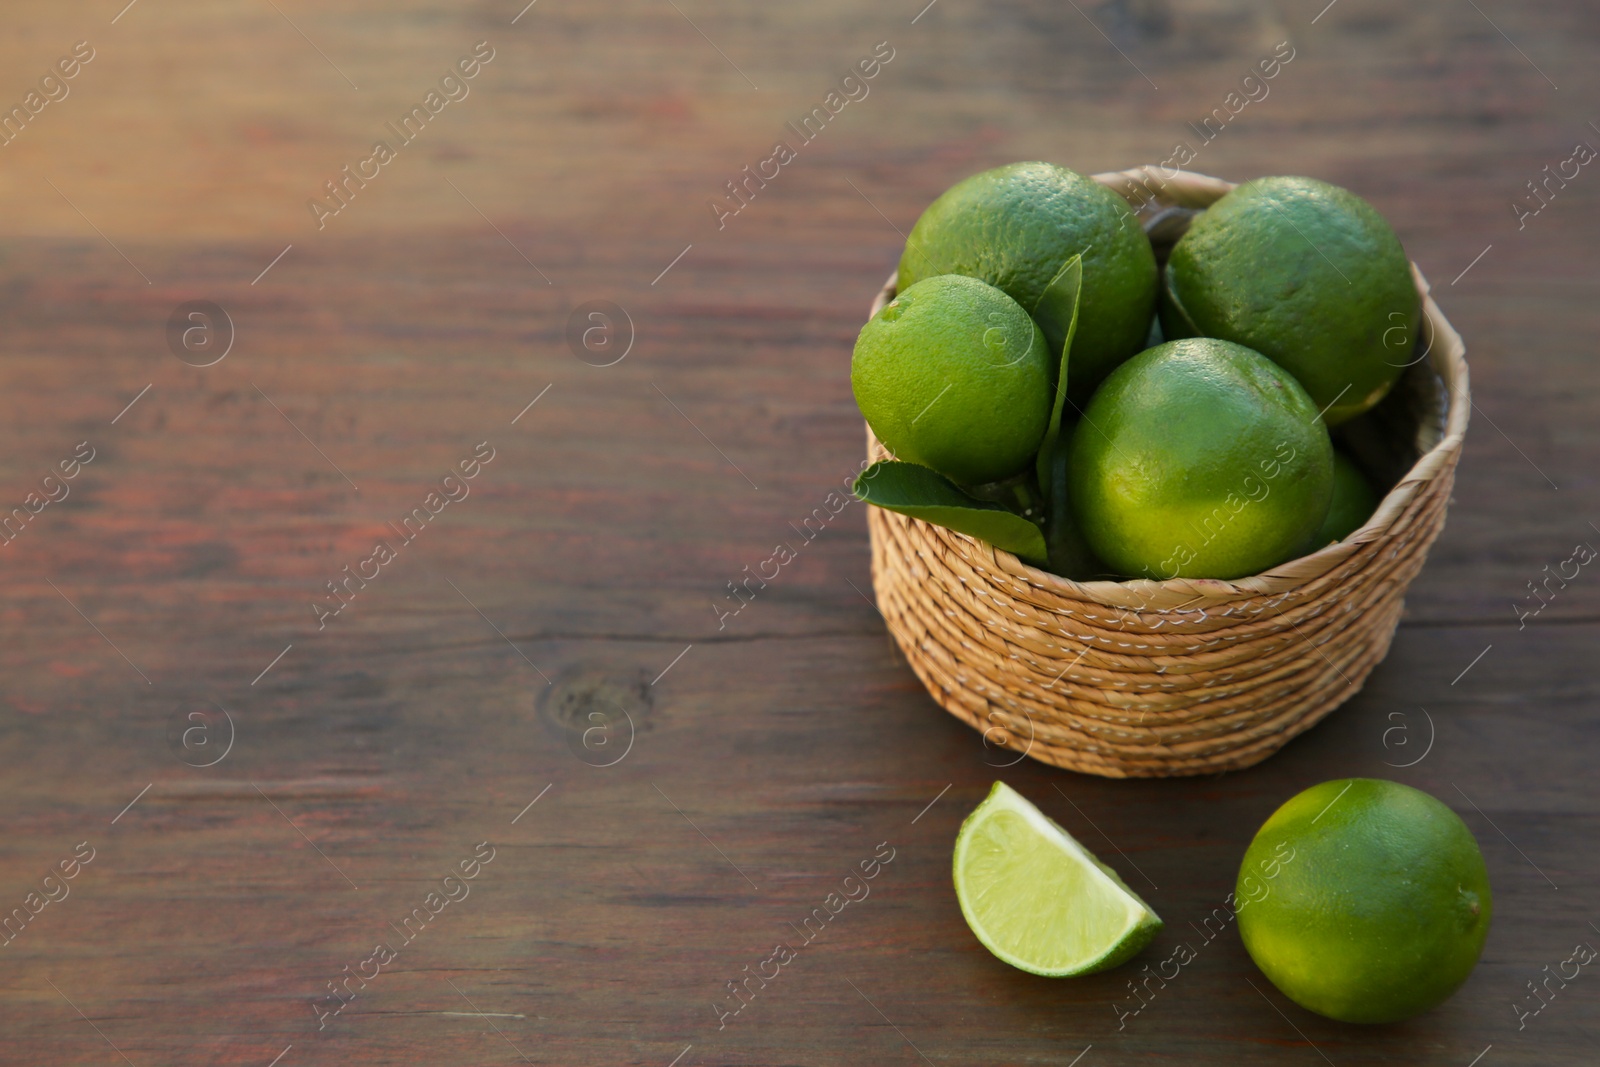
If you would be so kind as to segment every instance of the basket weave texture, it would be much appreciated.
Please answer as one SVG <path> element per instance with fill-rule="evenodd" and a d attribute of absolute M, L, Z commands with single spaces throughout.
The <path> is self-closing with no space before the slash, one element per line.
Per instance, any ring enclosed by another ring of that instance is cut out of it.
<path fill-rule="evenodd" d="M 1062 768 L 1110 777 L 1157 777 L 1202 774 L 1242 768 L 1261 761 L 1354 695 L 1389 648 L 1408 587 L 1443 525 L 1471 405 L 1464 345 L 1428 294 L 1428 284 L 1412 265 L 1426 315 L 1419 351 L 1390 396 L 1369 414 L 1336 430 L 1335 435 L 1371 475 L 1393 486 L 1365 525 L 1342 541 L 1254 576 L 1233 581 L 1194 579 L 1075 582 L 1040 570 L 978 539 L 879 508 L 868 508 L 875 595 L 895 640 L 936 702 L 998 744 Z M 1234 186 L 1219 179 L 1151 166 L 1094 177 L 1130 201 L 1162 257 L 1194 216 Z M 869 458 L 892 458 L 867 430 Z M 873 314 L 895 294 L 892 276 L 873 305 Z"/>

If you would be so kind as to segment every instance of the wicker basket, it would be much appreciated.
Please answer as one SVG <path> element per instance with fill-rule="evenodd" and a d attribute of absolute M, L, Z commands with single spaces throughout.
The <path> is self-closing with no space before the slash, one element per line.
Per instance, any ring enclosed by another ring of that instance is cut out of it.
<path fill-rule="evenodd" d="M 912 668 L 938 703 L 996 743 L 1060 767 L 1114 778 L 1192 775 L 1242 768 L 1261 761 L 1351 697 L 1386 653 L 1403 609 L 1403 596 L 1442 527 L 1471 406 L 1463 344 L 1429 295 L 1427 283 L 1412 265 L 1425 313 L 1424 351 L 1378 408 L 1334 432 L 1371 476 L 1392 487 L 1367 523 L 1342 542 L 1236 582 L 1198 579 L 1076 582 L 1036 569 L 980 540 L 878 508 L 869 508 L 873 581 L 879 606 Z M 1217 178 L 1147 167 L 1095 177 L 1133 203 L 1161 259 L 1192 217 L 1234 186 Z M 872 307 L 874 313 L 895 294 L 892 276 Z M 869 457 L 889 458 L 868 429 Z"/>

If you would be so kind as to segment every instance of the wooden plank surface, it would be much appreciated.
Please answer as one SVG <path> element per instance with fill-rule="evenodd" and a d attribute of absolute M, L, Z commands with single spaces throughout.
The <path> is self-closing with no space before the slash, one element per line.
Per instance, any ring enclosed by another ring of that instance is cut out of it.
<path fill-rule="evenodd" d="M 1591 1064 L 1600 990 L 1575 979 L 1519 1030 L 1526 985 L 1596 932 L 1599 579 L 1585 572 L 1524 628 L 1515 606 L 1580 541 L 1597 541 L 1596 178 L 1585 169 L 1520 226 L 1512 203 L 1596 131 L 1593 5 L 1269 0 L 738 5 L 725 0 L 421 3 L 153 0 L 67 5 L 17 0 L 0 44 L 0 100 L 19 103 L 79 40 L 94 53 L 0 152 L 0 507 L 21 507 L 63 459 L 94 456 L 0 551 L 7 590 L 0 613 L 0 912 L 56 892 L 0 955 L 0 1062 L 23 1064 L 1068 1064 Z M 737 616 L 718 618 L 724 592 L 858 468 L 864 440 L 846 378 L 851 340 L 919 209 L 960 176 L 1014 159 L 1049 158 L 1088 172 L 1166 159 L 1179 140 L 1198 147 L 1195 169 L 1230 177 L 1305 172 L 1355 188 L 1391 217 L 1468 346 L 1477 406 L 1448 526 L 1413 591 L 1393 652 L 1351 704 L 1256 770 L 1187 782 L 1108 782 L 1005 759 L 934 706 L 893 651 L 869 602 L 864 513 L 848 506 Z M 1440 795 L 1480 837 L 1496 894 L 1495 928 L 1473 979 L 1442 1009 L 1400 1026 L 1352 1029 L 1300 1011 L 1262 980 L 1231 930 L 1209 943 L 1193 928 L 1223 900 L 1254 827 L 1300 787 L 1351 773 L 1394 777 Z M 1119 1030 L 1133 968 L 1072 982 L 1036 979 L 995 962 L 965 930 L 948 881 L 955 827 L 1001 776 L 1120 868 L 1169 922 L 1141 965 L 1189 941 L 1198 958 Z M 307 204 L 482 41 L 494 57 L 320 229 Z M 856 99 L 721 228 L 710 204 L 883 41 L 894 54 Z M 233 345 L 218 363 L 171 351 L 167 322 L 185 301 L 213 301 L 232 321 Z M 612 301 L 631 321 L 632 345 L 619 363 L 568 345 L 569 315 L 588 301 Z M 1191 130 L 1282 40 L 1295 59 L 1209 144 Z M 869 888 L 807 945 L 793 929 L 863 861 L 892 854 Z M 315 606 L 382 538 L 399 547 L 321 630 Z M 782 942 L 801 947 L 736 1016 L 728 989 Z M 380 942 L 397 951 L 336 1015 L 327 986 L 362 968 Z M 444 489 L 456 495 L 410 544 L 388 528 Z M 483 443 L 494 457 L 465 484 L 441 481 Z M 442 878 L 490 849 L 469 883 Z M 42 881 L 78 851 L 74 879 Z"/>

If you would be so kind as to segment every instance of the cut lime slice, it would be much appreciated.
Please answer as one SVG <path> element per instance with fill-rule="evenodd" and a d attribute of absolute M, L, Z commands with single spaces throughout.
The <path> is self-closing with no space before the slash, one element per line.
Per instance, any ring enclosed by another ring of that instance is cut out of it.
<path fill-rule="evenodd" d="M 954 887 L 965 919 L 981 943 L 1004 962 L 1031 973 L 1052 977 L 1088 974 L 1116 967 L 1138 953 L 1164 925 L 1154 912 L 1116 874 L 1026 799 L 999 781 L 989 795 L 965 821 L 956 840 L 953 864 Z"/>

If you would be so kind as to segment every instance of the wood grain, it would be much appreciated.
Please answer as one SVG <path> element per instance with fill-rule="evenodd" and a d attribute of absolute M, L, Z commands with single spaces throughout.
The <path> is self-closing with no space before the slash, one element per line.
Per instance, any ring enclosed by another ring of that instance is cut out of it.
<path fill-rule="evenodd" d="M 97 56 L 0 156 L 0 507 L 20 506 L 48 469 L 88 440 L 97 458 L 0 553 L 8 593 L 0 603 L 0 914 L 87 840 L 96 857 L 3 948 L 0 1062 L 24 1064 L 611 1064 L 1071 1063 L 1271 1064 L 1470 1064 L 1589 1063 L 1599 995 L 1580 979 L 1517 1030 L 1523 984 L 1595 936 L 1598 579 L 1586 572 L 1522 630 L 1513 605 L 1597 523 L 1596 178 L 1585 170 L 1519 231 L 1511 202 L 1593 130 L 1595 10 L 1574 0 L 1538 6 L 1228 0 L 896 5 L 615 2 L 457 5 L 158 0 L 73 7 L 22 0 L 0 42 L 0 101 L 17 101 L 78 40 Z M 1468 346 L 1477 403 L 1448 526 L 1414 587 L 1392 653 L 1353 702 L 1256 770 L 1202 781 L 1106 782 L 1001 758 L 927 700 L 868 602 L 865 515 L 853 504 L 725 626 L 712 605 L 859 465 L 862 437 L 845 370 L 854 333 L 920 207 L 962 175 L 1015 159 L 1050 158 L 1089 173 L 1159 160 L 1283 39 L 1297 57 L 1193 164 L 1222 177 L 1305 172 L 1353 187 L 1391 217 Z M 969 936 L 949 888 L 949 849 L 961 817 L 1002 776 L 1125 873 L 1169 923 L 1146 957 L 1161 960 L 1223 899 L 1254 826 L 1300 787 L 1350 773 L 1393 777 L 1430 790 L 1461 812 L 1483 845 L 1498 899 L 1484 962 L 1454 1000 L 1410 1024 L 1352 1029 L 1304 1013 L 1267 986 L 1229 931 L 1120 1032 L 1115 1009 L 1134 970 L 1057 983 L 1005 969 Z M 480 40 L 496 58 L 323 230 L 305 202 Z M 870 87 L 721 230 L 707 204 L 881 40 L 896 51 Z M 311 604 L 482 441 L 496 458 L 320 632 Z M 721 1031 L 713 1004 L 884 841 L 896 851 L 864 901 L 848 907 Z M 323 1029 L 313 1005 L 482 841 L 497 858 Z M 214 367 L 188 367 L 167 350 L 167 318 L 187 300 L 214 300 L 234 321 L 235 347 Z M 637 337 L 621 363 L 592 367 L 566 346 L 568 312 L 590 299 L 625 307 Z M 231 715 L 234 746 L 210 768 L 182 735 L 200 721 L 221 740 Z"/>

